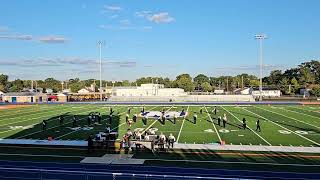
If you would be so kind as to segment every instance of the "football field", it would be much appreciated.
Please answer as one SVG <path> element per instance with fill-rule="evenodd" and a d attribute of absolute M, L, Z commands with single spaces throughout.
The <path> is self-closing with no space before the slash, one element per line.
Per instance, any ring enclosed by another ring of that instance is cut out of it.
<path fill-rule="evenodd" d="M 93 135 L 99 132 L 103 132 L 109 122 L 106 116 L 110 114 L 110 107 L 114 112 L 111 124 L 111 129 L 118 132 L 119 141 L 129 128 L 132 132 L 138 130 L 144 132 L 151 128 L 158 134 L 162 133 L 167 136 L 171 133 L 175 136 L 178 143 L 195 144 L 214 144 L 223 141 L 227 144 L 238 145 L 294 146 L 313 147 L 320 146 L 320 106 L 284 105 L 186 105 L 145 105 L 145 112 L 152 111 L 181 112 L 183 108 L 188 114 L 185 118 L 179 117 L 175 125 L 170 117 L 165 123 L 153 118 L 149 118 L 146 124 L 142 123 L 141 117 L 130 127 L 126 122 L 125 117 L 130 106 L 131 110 L 130 118 L 135 114 L 139 114 L 144 105 L 118 105 L 96 104 L 45 104 L 41 105 L 33 105 L 9 109 L 0 109 L 0 138 L 19 139 L 46 139 L 50 136 L 57 140 L 86 140 L 89 135 Z M 87 117 L 90 112 L 100 112 L 102 116 L 102 123 L 87 124 Z M 217 118 L 222 115 L 226 114 L 228 120 L 225 128 L 218 124 Z M 260 118 L 261 132 L 256 131 L 256 120 Z M 242 119 L 246 117 L 247 129 L 242 129 Z M 47 129 L 42 131 L 42 120 L 47 120 Z M 74 128 L 72 121 L 73 115 L 79 120 Z M 64 122 L 61 126 L 58 119 L 61 115 L 65 118 Z M 197 114 L 197 121 L 195 124 L 192 117 Z M 217 114 L 212 113 L 215 107 L 217 110 Z"/>

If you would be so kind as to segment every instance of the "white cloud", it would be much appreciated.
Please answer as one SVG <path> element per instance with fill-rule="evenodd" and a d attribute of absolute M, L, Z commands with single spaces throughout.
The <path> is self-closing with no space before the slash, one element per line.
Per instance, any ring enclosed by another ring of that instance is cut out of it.
<path fill-rule="evenodd" d="M 68 40 L 67 39 L 61 36 L 51 35 L 50 36 L 40 37 L 39 40 L 40 42 L 47 43 L 64 43 Z"/>
<path fill-rule="evenodd" d="M 121 11 L 122 9 L 120 6 L 106 5 L 104 7 L 105 10 L 110 11 Z"/>
<path fill-rule="evenodd" d="M 122 25 L 118 26 L 108 25 L 99 25 L 99 28 L 109 30 L 135 30 L 139 31 L 143 30 L 141 31 L 151 30 L 152 28 L 152 26 L 138 26 Z"/>
<path fill-rule="evenodd" d="M 174 21 L 175 20 L 174 18 L 170 16 L 168 12 L 159 12 L 161 13 L 151 15 L 147 17 L 149 21 L 157 23 L 169 23 Z"/>
<path fill-rule="evenodd" d="M 119 17 L 119 15 L 118 14 L 114 14 L 108 17 L 111 19 L 115 19 Z"/>
<path fill-rule="evenodd" d="M 84 67 L 92 66 L 96 66 L 100 63 L 97 60 L 93 59 L 85 59 L 74 57 L 68 57 L 64 58 L 44 58 L 28 59 L 18 60 L 20 61 L 12 60 L 0 60 L 0 65 L 5 66 L 9 66 L 30 67 L 42 67 L 47 66 L 45 67 L 64 66 L 86 66 Z M 115 60 L 103 60 L 103 65 L 107 67 L 118 67 L 122 68 L 122 67 L 126 68 L 131 67 L 136 67 L 137 63 L 136 61 L 131 61 L 125 60 L 121 61 Z"/>
<path fill-rule="evenodd" d="M 136 14 L 135 15 L 138 17 L 143 17 L 141 18 L 148 17 L 151 13 L 151 11 L 138 11 L 134 13 Z"/>
<path fill-rule="evenodd" d="M 32 36 L 30 35 L 0 35 L 0 39 L 16 40 L 32 40 Z"/>
<path fill-rule="evenodd" d="M 124 25 L 128 25 L 131 24 L 130 20 L 126 19 L 121 20 L 120 21 L 119 20 L 120 24 Z"/>
<path fill-rule="evenodd" d="M 5 26 L 0 26 L 0 32 L 2 32 L 9 31 L 9 27 Z"/>
<path fill-rule="evenodd" d="M 150 26 L 143 26 L 142 29 L 146 30 L 150 30 L 154 27 Z"/>

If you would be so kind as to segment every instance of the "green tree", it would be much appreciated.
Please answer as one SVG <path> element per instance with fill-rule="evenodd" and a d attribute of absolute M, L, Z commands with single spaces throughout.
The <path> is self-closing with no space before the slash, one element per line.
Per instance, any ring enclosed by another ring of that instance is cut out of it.
<path fill-rule="evenodd" d="M 12 92 L 18 92 L 22 90 L 23 90 L 24 86 L 24 82 L 22 80 L 18 79 L 15 80 L 11 82 L 11 86 L 9 91 Z"/>
<path fill-rule="evenodd" d="M 253 87 L 258 87 L 260 85 L 260 81 L 255 79 L 251 79 L 249 83 L 250 86 Z"/>
<path fill-rule="evenodd" d="M 284 78 L 282 78 L 278 84 L 279 87 L 280 85 L 280 90 L 285 94 L 290 94 L 291 92 L 289 90 L 289 85 L 288 80 L 285 76 Z"/>
<path fill-rule="evenodd" d="M 125 80 L 123 81 L 122 82 L 122 86 L 128 87 L 129 85 L 130 87 L 131 82 L 130 84 L 129 80 Z"/>
<path fill-rule="evenodd" d="M 71 92 L 76 93 L 81 89 L 85 87 L 80 83 L 73 83 L 69 85 L 69 87 L 71 91 Z"/>
<path fill-rule="evenodd" d="M 5 92 L 5 86 L 1 84 L 0 85 L 0 91 Z"/>
<path fill-rule="evenodd" d="M 192 78 L 189 78 L 185 76 L 183 77 L 182 77 L 176 80 L 177 84 L 178 87 L 183 89 L 187 92 L 189 92 L 193 91 L 195 87 L 191 79 Z"/>
<path fill-rule="evenodd" d="M 0 91 L 4 91 L 5 93 L 6 89 L 7 85 L 8 87 L 8 75 L 1 74 L 0 77 Z"/>
<path fill-rule="evenodd" d="M 201 85 L 202 90 L 206 92 L 208 92 L 212 91 L 212 87 L 209 82 L 203 82 Z"/>
<path fill-rule="evenodd" d="M 207 78 L 207 76 L 203 74 L 200 74 L 198 75 L 193 79 L 196 85 L 201 85 L 205 82 L 208 82 L 209 84 L 210 80 L 208 76 Z"/>
<path fill-rule="evenodd" d="M 181 78 L 186 78 L 190 80 L 191 81 L 192 81 L 192 77 L 188 74 L 181 74 L 180 76 L 179 74 L 176 78 L 176 80 L 183 79 Z"/>
<path fill-rule="evenodd" d="M 282 74 L 281 70 L 275 70 L 271 71 L 271 72 L 268 78 L 268 81 L 270 85 L 275 85 L 279 84 L 279 83 L 282 79 Z"/>
<path fill-rule="evenodd" d="M 309 69 L 305 67 L 304 67 L 300 69 L 300 83 L 304 84 L 306 86 L 310 84 L 313 84 L 315 82 L 315 78 L 310 69 Z"/>
<path fill-rule="evenodd" d="M 291 80 L 291 84 L 293 87 L 292 86 L 292 91 L 290 91 L 294 94 L 297 93 L 298 89 L 299 91 L 300 86 L 298 82 L 294 76 Z"/>
<path fill-rule="evenodd" d="M 53 90 L 55 92 L 61 91 L 61 82 L 53 78 L 46 78 L 44 82 L 46 87 L 43 87 L 47 89 L 49 88 Z"/>
<path fill-rule="evenodd" d="M 315 86 L 311 89 L 310 93 L 315 96 L 318 97 L 320 97 L 320 85 L 316 86 Z"/>

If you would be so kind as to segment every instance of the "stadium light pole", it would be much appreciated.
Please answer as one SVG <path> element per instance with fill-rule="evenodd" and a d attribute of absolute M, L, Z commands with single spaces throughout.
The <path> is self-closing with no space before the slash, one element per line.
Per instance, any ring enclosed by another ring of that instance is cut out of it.
<path fill-rule="evenodd" d="M 61 93 L 63 93 L 64 86 L 63 88 L 64 82 L 62 80 L 61 85 L 62 90 Z"/>
<path fill-rule="evenodd" d="M 105 42 L 103 41 L 98 41 L 97 43 L 99 47 L 99 64 L 100 64 L 99 68 L 100 84 L 100 90 L 99 88 L 100 96 L 100 101 L 102 101 L 102 46 L 106 45 L 105 44 Z"/>
<path fill-rule="evenodd" d="M 259 42 L 260 58 L 260 83 L 259 87 L 260 95 L 259 100 L 262 101 L 262 84 L 263 68 L 263 40 L 268 38 L 267 37 L 265 34 L 258 34 L 256 35 L 255 36 L 255 40 L 256 38 Z"/>

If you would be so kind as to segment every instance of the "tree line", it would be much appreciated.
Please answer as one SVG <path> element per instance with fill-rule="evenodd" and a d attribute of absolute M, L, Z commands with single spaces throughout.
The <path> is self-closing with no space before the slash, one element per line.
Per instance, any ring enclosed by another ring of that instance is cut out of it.
<path fill-rule="evenodd" d="M 165 87 L 170 88 L 181 88 L 188 92 L 212 92 L 216 89 L 223 89 L 228 91 L 232 91 L 236 89 L 247 87 L 259 87 L 259 80 L 257 76 L 244 73 L 234 76 L 228 76 L 210 77 L 204 74 L 199 74 L 193 78 L 188 74 L 180 74 L 174 79 L 159 77 L 142 77 L 131 82 L 127 80 L 121 81 L 102 81 L 103 87 L 108 86 L 139 86 L 146 83 L 153 83 L 164 84 Z M 307 88 L 311 89 L 311 95 L 320 96 L 320 61 L 313 60 L 301 64 L 294 68 L 291 68 L 284 71 L 280 70 L 274 70 L 270 72 L 270 75 L 263 78 L 263 86 L 273 87 L 281 90 L 283 94 L 290 95 L 298 94 L 301 88 Z M 17 79 L 10 81 L 8 75 L 0 74 L 0 91 L 7 92 L 19 92 L 26 88 L 31 88 L 32 80 L 25 80 Z M 93 79 L 81 80 L 78 78 L 74 78 L 63 82 L 63 86 L 71 89 L 71 92 L 76 92 L 83 88 L 88 87 L 95 82 L 97 92 L 101 81 Z M 44 80 L 34 80 L 34 87 L 42 88 L 44 92 L 49 88 L 53 90 L 53 92 L 59 92 L 62 88 L 61 81 L 52 78 L 48 78 Z"/>

